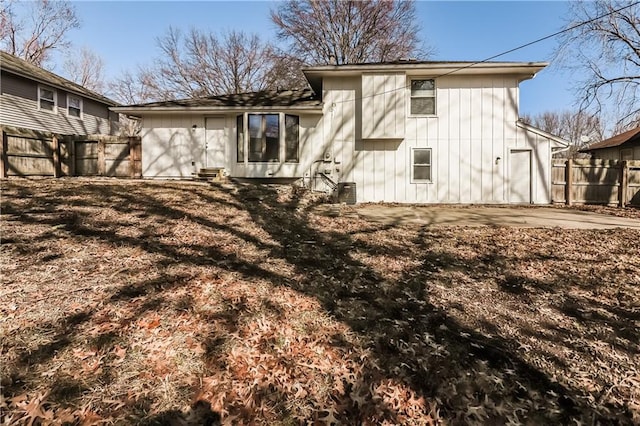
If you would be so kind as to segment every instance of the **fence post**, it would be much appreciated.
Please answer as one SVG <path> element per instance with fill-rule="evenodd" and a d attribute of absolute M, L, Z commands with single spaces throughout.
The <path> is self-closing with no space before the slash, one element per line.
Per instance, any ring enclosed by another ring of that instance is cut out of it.
<path fill-rule="evenodd" d="M 68 166 L 69 176 L 75 176 L 76 174 L 75 168 L 76 162 L 76 143 L 75 138 L 73 138 L 69 140 L 68 145 Z"/>
<path fill-rule="evenodd" d="M 572 204 L 572 193 L 573 175 L 572 171 L 573 165 L 573 161 L 570 157 L 566 162 L 565 175 L 565 199 L 566 205 L 571 206 Z"/>
<path fill-rule="evenodd" d="M 620 162 L 620 168 L 619 191 L 619 207 L 622 208 L 626 207 L 627 201 L 628 175 L 629 171 L 628 167 L 628 163 L 625 159 Z"/>
<path fill-rule="evenodd" d="M 60 154 L 59 141 L 58 136 L 54 134 L 52 137 L 53 164 L 54 168 L 54 178 L 59 178 L 61 174 Z"/>
<path fill-rule="evenodd" d="M 0 178 L 7 178 L 7 166 L 8 168 L 7 159 L 7 138 L 6 133 L 4 129 L 0 129 L 0 136 L 1 140 L 0 147 Z"/>
<path fill-rule="evenodd" d="M 106 171 L 105 148 L 105 140 L 101 136 L 98 140 L 98 148 L 97 146 L 98 151 L 97 153 L 98 157 L 97 161 L 98 175 L 101 176 L 106 176 Z"/>

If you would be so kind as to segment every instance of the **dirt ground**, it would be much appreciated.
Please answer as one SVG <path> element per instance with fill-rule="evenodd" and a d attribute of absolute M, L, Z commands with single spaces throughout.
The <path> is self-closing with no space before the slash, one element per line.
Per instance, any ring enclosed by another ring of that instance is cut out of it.
<path fill-rule="evenodd" d="M 316 214 L 317 197 L 285 187 L 73 178 L 75 179 L 2 180 L 0 273 L 0 424 L 235 424 L 640 424 L 640 231 L 633 229 L 596 230 L 400 225 L 366 221 L 346 207 L 335 208 L 332 215 Z"/>

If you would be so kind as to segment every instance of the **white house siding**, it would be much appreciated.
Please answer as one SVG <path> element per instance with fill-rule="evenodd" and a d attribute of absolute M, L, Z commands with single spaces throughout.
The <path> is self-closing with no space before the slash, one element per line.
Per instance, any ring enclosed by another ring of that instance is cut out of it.
<path fill-rule="evenodd" d="M 148 115 L 143 118 L 142 141 L 142 160 L 143 176 L 150 178 L 181 178 L 190 177 L 193 172 L 205 166 L 205 118 L 210 117 L 220 117 L 220 115 L 174 114 L 172 115 Z M 224 166 L 229 176 L 249 178 L 285 178 L 302 177 L 309 174 L 313 161 L 321 158 L 325 150 L 321 137 L 322 129 L 317 129 L 320 114 L 305 114 L 291 113 L 299 116 L 300 159 L 298 163 L 275 162 L 237 163 L 237 138 L 236 119 L 241 112 L 224 115 L 224 136 L 221 141 L 227 146 L 218 148 L 226 153 Z M 321 166 L 316 163 L 312 173 Z M 329 168 L 334 167 L 331 162 Z"/>
<path fill-rule="evenodd" d="M 358 202 L 453 203 L 508 203 L 508 145 L 516 145 L 517 137 L 516 130 L 518 95 L 518 83 L 515 77 L 460 77 L 450 76 L 436 79 L 436 116 L 411 116 L 408 111 L 409 103 L 404 103 L 406 118 L 406 131 L 404 139 L 392 140 L 363 140 L 360 134 L 355 134 L 352 173 L 348 173 L 341 179 L 356 182 Z M 432 148 L 432 183 L 411 183 L 411 154 L 413 148 Z M 325 120 L 329 119 L 326 111 L 331 108 L 334 89 L 338 84 L 342 85 L 340 93 L 349 93 L 351 99 L 361 98 L 357 85 L 344 80 L 324 79 Z M 358 121 L 367 119 L 368 115 L 361 115 L 356 102 L 334 110 L 334 114 L 343 114 L 333 119 L 338 123 L 344 123 L 354 119 Z M 338 146 L 351 139 L 336 140 Z M 406 100 L 409 96 L 409 89 L 403 92 Z M 405 84 L 408 88 L 411 80 L 406 77 Z"/>
<path fill-rule="evenodd" d="M 407 81 L 404 72 L 395 73 L 363 73 L 362 78 L 362 118 L 361 122 L 363 139 L 402 139 L 405 135 L 406 113 L 405 102 L 406 94 L 404 88 Z"/>
<path fill-rule="evenodd" d="M 142 177 L 177 178 L 191 177 L 191 174 L 199 168 L 204 167 L 204 142 L 205 138 L 204 117 L 185 115 L 157 115 L 144 117 L 142 124 Z"/>
<path fill-rule="evenodd" d="M 314 176 L 317 171 L 328 171 L 336 182 L 356 182 L 357 202 L 444 203 L 508 203 L 515 198 L 510 196 L 510 156 L 513 150 L 531 150 L 531 203 L 550 203 L 550 182 L 551 142 L 543 136 L 516 125 L 518 118 L 518 78 L 506 76 L 447 76 L 436 79 L 436 116 L 410 116 L 409 111 L 409 88 L 401 89 L 403 101 L 392 101 L 404 111 L 389 111 L 389 122 L 385 116 L 376 122 L 386 124 L 379 128 L 367 128 L 362 121 L 371 119 L 370 98 L 363 95 L 373 90 L 364 84 L 361 76 L 323 78 L 323 112 L 298 114 L 300 118 L 300 163 L 236 163 L 236 118 L 239 112 L 225 114 L 226 170 L 233 177 L 276 178 Z M 146 116 L 143 121 L 142 145 L 143 153 L 143 176 L 148 177 L 187 177 L 204 163 L 205 117 L 185 114 L 170 116 Z M 413 148 L 432 148 L 432 183 L 412 183 L 412 152 Z M 374 91 L 382 87 L 397 86 L 397 72 L 387 78 L 376 75 L 372 81 Z M 371 135 L 387 137 L 370 139 L 363 137 L 363 129 Z M 402 76 L 404 87 L 410 87 L 410 77 Z M 397 125 L 398 117 L 405 117 L 403 124 Z M 405 137 L 390 138 L 399 134 L 401 128 Z M 326 152 L 331 161 L 322 162 Z M 427 75 L 413 78 L 431 78 Z M 396 129 L 392 133 L 383 129 Z"/>

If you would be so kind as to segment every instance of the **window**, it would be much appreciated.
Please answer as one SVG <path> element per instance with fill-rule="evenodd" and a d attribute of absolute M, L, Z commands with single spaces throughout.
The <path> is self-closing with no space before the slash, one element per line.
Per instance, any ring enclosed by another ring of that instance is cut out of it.
<path fill-rule="evenodd" d="M 412 176 L 412 182 L 432 182 L 432 152 L 431 148 L 423 148 L 417 149 L 413 149 Z"/>
<path fill-rule="evenodd" d="M 285 115 L 285 162 L 298 162 L 299 160 L 298 156 L 299 144 L 299 117 L 292 115 Z"/>
<path fill-rule="evenodd" d="M 279 132 L 279 115 L 275 114 L 267 114 L 263 115 L 249 114 L 248 118 L 249 132 L 249 162 L 275 162 L 279 161 Z"/>
<path fill-rule="evenodd" d="M 245 114 L 237 116 L 237 160 L 240 164 L 245 161 L 254 162 L 280 162 L 283 157 L 285 162 L 299 162 L 299 117 L 294 115 L 288 115 L 280 113 L 272 114 Z M 248 137 L 243 136 L 246 130 Z"/>
<path fill-rule="evenodd" d="M 38 97 L 39 109 L 49 111 L 56 112 L 56 90 L 46 87 L 38 87 Z"/>
<path fill-rule="evenodd" d="M 244 124 L 243 115 L 238 115 L 237 118 L 236 128 L 237 130 L 237 162 L 244 163 Z"/>
<path fill-rule="evenodd" d="M 410 111 L 411 115 L 434 115 L 436 112 L 436 99 L 435 80 L 431 79 L 424 80 L 411 80 L 411 90 Z"/>
<path fill-rule="evenodd" d="M 67 97 L 67 111 L 68 115 L 73 117 L 82 118 L 82 109 L 83 103 L 81 98 L 69 95 Z"/>

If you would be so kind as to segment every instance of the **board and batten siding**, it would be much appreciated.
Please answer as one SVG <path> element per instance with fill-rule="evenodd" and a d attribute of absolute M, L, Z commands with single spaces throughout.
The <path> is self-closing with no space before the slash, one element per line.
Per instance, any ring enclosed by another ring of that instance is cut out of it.
<path fill-rule="evenodd" d="M 82 119 L 76 117 L 68 116 L 66 110 L 67 92 L 56 88 L 57 100 L 56 112 L 40 110 L 38 104 L 38 83 L 34 81 L 3 72 L 0 99 L 0 124 L 16 127 L 61 134 L 76 135 L 101 134 L 113 134 L 117 129 L 117 115 L 110 113 L 108 106 L 83 97 L 83 115 Z"/>
<path fill-rule="evenodd" d="M 517 149 L 531 150 L 531 203 L 549 203 L 551 145 L 546 138 L 517 127 L 519 83 L 516 77 L 502 76 L 449 76 L 436 79 L 436 114 L 432 116 L 412 116 L 409 111 L 410 79 L 430 77 L 403 77 L 404 102 L 396 102 L 403 111 L 388 114 L 393 118 L 405 116 L 404 138 L 367 139 L 359 130 L 368 128 L 365 122 L 371 119 L 371 112 L 365 112 L 371 102 L 364 92 L 373 90 L 356 78 L 351 79 L 325 78 L 323 97 L 325 104 L 324 124 L 325 136 L 333 141 L 334 149 L 341 153 L 343 171 L 339 180 L 356 182 L 357 202 L 446 203 L 510 203 L 510 152 Z M 417 148 L 430 148 L 432 155 L 432 181 L 428 183 L 417 183 L 412 180 L 412 151 Z M 388 80 L 375 75 L 380 84 L 372 89 L 382 92 L 389 88 Z"/>
<path fill-rule="evenodd" d="M 363 73 L 362 78 L 362 118 L 361 122 L 363 139 L 403 139 L 405 135 L 406 111 L 405 104 L 406 92 L 405 88 L 406 78 L 404 71 L 394 73 Z"/>
<path fill-rule="evenodd" d="M 330 144 L 323 144 L 321 129 L 317 130 L 319 114 L 294 114 L 299 116 L 299 162 L 256 162 L 238 163 L 237 158 L 237 136 L 236 119 L 240 112 L 226 115 L 201 115 L 191 114 L 169 115 L 149 115 L 143 117 L 142 132 L 142 172 L 144 177 L 153 178 L 185 178 L 190 176 L 201 168 L 213 166 L 207 162 L 205 150 L 224 152 L 224 164 L 215 164 L 216 168 L 222 166 L 230 176 L 245 178 L 299 178 L 314 173 L 319 166 L 314 161 L 322 157 L 325 151 L 330 149 Z M 206 146 L 207 131 L 205 127 L 207 118 L 223 118 L 215 121 L 224 123 L 222 129 L 214 130 L 224 132 L 221 138 L 209 139 L 209 143 L 216 141 L 224 146 Z"/>
<path fill-rule="evenodd" d="M 141 134 L 142 140 L 142 177 L 171 178 L 185 178 L 189 177 L 200 168 L 205 167 L 204 160 L 205 140 L 204 117 L 200 117 L 188 115 L 156 115 L 143 117 Z"/>

